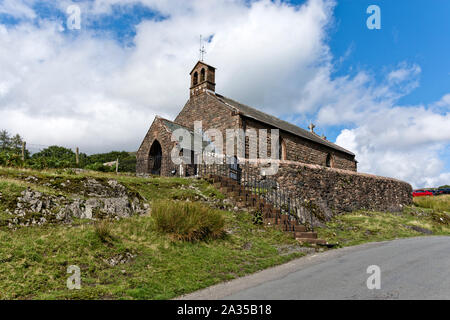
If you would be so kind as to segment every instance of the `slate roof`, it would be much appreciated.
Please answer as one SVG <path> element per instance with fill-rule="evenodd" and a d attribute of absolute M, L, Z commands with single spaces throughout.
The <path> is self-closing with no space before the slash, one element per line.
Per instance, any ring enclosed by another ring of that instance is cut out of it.
<path fill-rule="evenodd" d="M 322 138 L 317 135 L 290 123 L 253 108 L 211 91 L 207 92 L 216 98 L 223 103 L 236 109 L 244 116 L 270 125 L 274 127 L 287 132 L 314 142 L 331 148 L 350 155 L 355 156 L 355 154 L 329 141 Z"/>
<path fill-rule="evenodd" d="M 159 118 L 170 131 L 172 132 L 178 129 L 184 129 L 188 131 L 189 131 L 190 134 L 193 134 L 193 131 L 190 129 L 186 127 L 172 121 L 168 120 L 164 118 L 159 117 Z"/>
<path fill-rule="evenodd" d="M 172 121 L 168 120 L 164 118 L 158 117 L 160 119 L 170 132 L 173 132 L 178 129 L 183 129 L 187 131 L 188 131 L 191 136 L 191 140 L 193 143 L 194 139 L 194 131 L 186 127 Z M 210 144 L 212 142 L 203 140 L 203 148 L 204 148 Z"/>

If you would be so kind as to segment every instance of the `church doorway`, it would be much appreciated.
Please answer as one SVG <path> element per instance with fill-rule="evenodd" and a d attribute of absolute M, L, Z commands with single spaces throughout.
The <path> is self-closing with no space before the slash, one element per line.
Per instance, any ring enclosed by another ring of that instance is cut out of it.
<path fill-rule="evenodd" d="M 161 173 L 162 152 L 162 149 L 160 143 L 156 140 L 155 140 L 152 145 L 150 149 L 149 160 L 149 171 L 151 174 L 160 175 Z"/>

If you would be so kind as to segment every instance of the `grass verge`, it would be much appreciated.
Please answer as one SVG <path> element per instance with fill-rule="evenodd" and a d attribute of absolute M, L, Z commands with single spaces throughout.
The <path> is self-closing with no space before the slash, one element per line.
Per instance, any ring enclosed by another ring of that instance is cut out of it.
<path fill-rule="evenodd" d="M 450 197 L 446 196 L 438 196 L 427 199 L 414 200 L 414 206 L 405 208 L 402 212 L 384 212 L 362 211 L 336 216 L 323 227 L 317 229 L 319 237 L 326 240 L 331 243 L 337 243 L 339 247 L 356 245 L 368 242 L 390 240 L 401 238 L 429 235 L 450 235 Z"/>

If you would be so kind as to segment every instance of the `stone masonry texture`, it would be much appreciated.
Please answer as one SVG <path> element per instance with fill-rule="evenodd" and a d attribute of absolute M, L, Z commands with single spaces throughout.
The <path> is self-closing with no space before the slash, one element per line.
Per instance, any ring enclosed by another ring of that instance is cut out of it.
<path fill-rule="evenodd" d="M 155 141 L 159 142 L 162 148 L 162 156 L 161 171 L 161 175 L 168 176 L 170 175 L 170 171 L 173 169 L 173 165 L 169 161 L 170 157 L 170 153 L 174 146 L 175 146 L 175 142 L 171 142 L 171 133 L 164 125 L 160 118 L 157 117 L 152 124 L 141 145 L 137 153 L 137 165 L 136 169 L 137 173 L 143 174 L 150 173 L 152 165 L 152 158 L 150 155 L 150 151 L 151 147 Z"/>
<path fill-rule="evenodd" d="M 330 209 L 335 214 L 363 209 L 383 211 L 400 211 L 406 205 L 412 205 L 412 188 L 410 184 L 399 180 L 351 171 L 324 167 L 318 165 L 304 164 L 287 161 L 280 161 L 277 173 L 266 177 L 266 179 L 275 180 L 278 186 L 289 191 L 301 200 L 311 200 L 323 209 Z M 242 169 L 253 168 L 252 172 L 259 172 L 261 165 L 255 164 L 248 165 L 243 164 Z M 261 175 L 260 179 L 264 179 Z"/>

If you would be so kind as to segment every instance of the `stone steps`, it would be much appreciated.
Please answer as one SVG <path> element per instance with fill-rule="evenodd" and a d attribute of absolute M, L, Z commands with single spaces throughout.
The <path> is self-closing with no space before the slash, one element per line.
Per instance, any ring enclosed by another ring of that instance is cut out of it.
<path fill-rule="evenodd" d="M 317 239 L 318 237 L 317 233 L 315 232 L 295 232 L 295 238 L 298 239 L 307 239 L 305 238 L 312 239 Z"/>
<path fill-rule="evenodd" d="M 294 238 L 301 243 L 306 243 L 323 245 L 327 244 L 325 240 L 319 239 L 317 233 L 315 232 L 308 231 L 306 227 L 300 224 L 296 221 L 291 221 L 292 218 L 285 214 L 281 214 L 281 210 L 275 207 L 256 194 L 250 193 L 235 181 L 230 178 L 211 175 L 207 175 L 206 179 L 222 192 L 235 201 L 236 206 L 239 208 L 251 208 L 262 211 L 263 217 L 263 224 L 274 227 L 290 234 Z"/>

